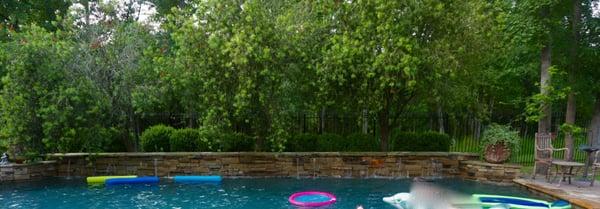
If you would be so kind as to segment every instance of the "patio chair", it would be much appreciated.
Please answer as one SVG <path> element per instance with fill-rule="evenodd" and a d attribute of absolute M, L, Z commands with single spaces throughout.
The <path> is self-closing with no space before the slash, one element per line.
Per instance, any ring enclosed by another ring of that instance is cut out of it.
<path fill-rule="evenodd" d="M 533 172 L 531 179 L 535 179 L 537 172 L 537 167 L 538 163 L 546 165 L 545 169 L 546 173 L 546 181 L 549 181 L 550 171 L 553 161 L 559 161 L 555 159 L 554 160 L 553 155 L 554 151 L 565 151 L 568 156 L 569 152 L 568 148 L 554 148 L 552 144 L 552 140 L 553 138 L 551 133 L 535 133 L 535 141 L 536 139 L 535 145 L 536 153 L 534 157 L 535 158 Z M 542 154 L 536 154 L 541 153 Z"/>
<path fill-rule="evenodd" d="M 597 171 L 600 167 L 600 151 L 596 151 L 595 155 L 594 156 L 594 161 L 592 165 L 592 173 L 591 186 L 594 186 L 594 183 Z"/>

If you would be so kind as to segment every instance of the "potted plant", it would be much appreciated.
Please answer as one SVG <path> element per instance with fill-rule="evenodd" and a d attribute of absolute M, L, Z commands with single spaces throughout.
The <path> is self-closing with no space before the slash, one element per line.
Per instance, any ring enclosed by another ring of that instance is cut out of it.
<path fill-rule="evenodd" d="M 518 151 L 519 147 L 519 141 L 520 139 L 517 131 L 513 131 L 510 126 L 504 125 L 495 124 L 491 124 L 484 132 L 480 144 L 483 151 L 484 158 L 487 162 L 492 163 L 503 163 L 507 161 L 510 157 L 512 151 Z"/>

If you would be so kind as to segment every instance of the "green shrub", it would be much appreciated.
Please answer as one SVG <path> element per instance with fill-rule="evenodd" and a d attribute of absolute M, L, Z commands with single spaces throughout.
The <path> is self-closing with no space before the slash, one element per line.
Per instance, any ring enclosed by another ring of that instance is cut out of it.
<path fill-rule="evenodd" d="M 299 134 L 295 135 L 289 139 L 287 141 L 285 145 L 285 151 L 290 152 L 308 152 L 317 151 L 317 141 L 319 140 L 320 136 L 316 134 L 304 133 L 306 134 Z"/>
<path fill-rule="evenodd" d="M 391 140 L 392 141 L 391 146 L 393 151 L 433 151 L 448 152 L 450 148 L 451 144 L 451 140 L 449 136 L 445 134 L 436 132 L 401 132 L 396 130 L 392 133 Z"/>
<path fill-rule="evenodd" d="M 143 150 L 147 152 L 151 152 L 170 151 L 170 135 L 175 129 L 171 127 L 163 125 L 156 125 L 147 129 L 142 133 L 141 138 L 141 145 Z"/>
<path fill-rule="evenodd" d="M 378 151 L 379 151 L 379 140 L 372 136 L 367 134 L 357 133 L 353 134 L 351 134 L 345 137 L 346 138 L 345 142 L 345 146 L 343 150 L 340 151 L 355 152 Z"/>
<path fill-rule="evenodd" d="M 377 151 L 379 148 L 379 143 L 377 139 L 370 135 L 358 133 L 349 135 L 345 137 L 335 134 L 324 134 L 320 135 L 307 133 L 305 134 L 298 134 L 289 139 L 286 144 L 285 151 L 292 152 L 309 152 L 313 151 L 332 152 L 352 152 L 373 151 Z"/>
<path fill-rule="evenodd" d="M 177 129 L 171 133 L 170 142 L 170 150 L 174 152 L 183 152 L 204 151 L 209 151 L 207 143 L 202 143 L 199 131 L 195 129 L 189 128 L 182 129 Z"/>
<path fill-rule="evenodd" d="M 255 140 L 251 137 L 244 134 L 238 133 L 222 133 L 220 134 L 215 134 L 215 139 L 219 143 L 220 151 L 227 152 L 241 152 L 254 151 L 255 147 Z"/>
<path fill-rule="evenodd" d="M 345 150 L 347 145 L 346 146 L 345 139 L 341 136 L 336 134 L 332 134 L 326 133 L 328 134 L 324 134 L 320 135 L 317 141 L 317 151 L 325 152 L 329 152 L 340 151 Z"/>

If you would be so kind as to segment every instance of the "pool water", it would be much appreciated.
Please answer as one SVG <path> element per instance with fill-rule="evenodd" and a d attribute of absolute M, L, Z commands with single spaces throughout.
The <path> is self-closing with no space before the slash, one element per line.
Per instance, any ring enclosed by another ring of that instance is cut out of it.
<path fill-rule="evenodd" d="M 55 178 L 42 181 L 19 183 L 0 183 L 0 208 L 67 208 L 71 209 L 104 208 L 144 208 L 179 209 L 195 208 L 236 209 L 297 209 L 288 202 L 288 197 L 295 192 L 310 190 L 318 190 L 332 193 L 337 196 L 337 202 L 320 209 L 354 209 L 358 205 L 362 205 L 365 209 L 372 208 L 392 209 L 393 207 L 383 202 L 382 197 L 389 196 L 401 192 L 409 192 L 411 180 L 367 179 L 328 179 L 257 178 L 249 179 L 224 179 L 221 184 L 178 184 L 162 181 L 159 185 L 113 186 L 99 186 L 91 187 L 86 184 L 84 179 L 76 179 L 68 180 Z M 532 197 L 532 193 L 515 186 L 500 186 L 484 184 L 456 179 L 436 180 L 435 185 L 465 194 L 477 193 Z"/>

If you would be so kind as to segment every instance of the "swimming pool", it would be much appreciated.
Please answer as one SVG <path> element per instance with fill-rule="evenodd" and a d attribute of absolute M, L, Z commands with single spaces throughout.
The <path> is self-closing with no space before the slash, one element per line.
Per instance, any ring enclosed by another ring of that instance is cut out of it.
<path fill-rule="evenodd" d="M 56 178 L 43 181 L 0 184 L 0 208 L 72 208 L 76 209 L 99 208 L 138 208 L 185 209 L 189 208 L 248 209 L 293 209 L 298 207 L 291 206 L 288 201 L 288 196 L 295 192 L 307 190 L 320 190 L 330 192 L 336 195 L 338 200 L 335 204 L 321 208 L 334 209 L 353 209 L 362 204 L 365 209 L 372 208 L 393 209 L 382 201 L 382 197 L 392 195 L 399 192 L 408 192 L 411 184 L 411 180 L 369 179 L 331 179 L 327 178 L 313 179 L 269 178 L 234 179 L 224 179 L 220 185 L 184 184 L 176 184 L 163 181 L 158 185 L 152 186 L 139 185 L 135 186 L 127 186 L 91 187 L 86 184 L 84 179 L 73 179 L 69 180 Z M 533 197 L 528 191 L 514 186 L 499 186 L 479 183 L 457 179 L 445 179 L 434 182 L 439 186 L 467 194 L 477 193 Z"/>

